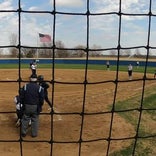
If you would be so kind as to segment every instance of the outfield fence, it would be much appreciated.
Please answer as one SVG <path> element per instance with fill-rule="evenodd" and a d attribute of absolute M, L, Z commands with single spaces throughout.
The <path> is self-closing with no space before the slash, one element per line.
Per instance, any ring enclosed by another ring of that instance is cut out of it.
<path fill-rule="evenodd" d="M 58 58 L 54 60 L 54 63 L 57 64 L 86 64 L 86 60 L 84 59 L 67 59 L 69 58 L 63 59 L 58 59 Z M 101 65 L 106 66 L 106 62 L 107 64 L 108 59 L 88 59 L 88 64 L 95 65 Z M 119 63 L 119 65 L 124 66 L 129 66 L 127 65 L 132 64 L 134 67 L 137 66 L 137 61 L 135 60 L 120 60 Z M 19 60 L 17 59 L 0 59 L 0 64 L 18 64 L 19 62 Z M 52 64 L 53 59 L 44 59 L 38 58 L 40 59 L 36 59 L 38 60 L 38 64 Z M 26 59 L 22 58 L 20 61 L 21 64 L 26 64 L 30 65 L 28 64 L 34 59 Z M 150 67 L 156 67 L 156 62 L 154 60 L 150 61 L 152 60 L 148 61 L 147 66 Z M 118 60 L 109 60 L 110 66 L 112 65 L 113 66 L 117 64 Z M 143 66 L 142 67 L 146 66 L 146 61 L 139 61 L 139 66 Z"/>

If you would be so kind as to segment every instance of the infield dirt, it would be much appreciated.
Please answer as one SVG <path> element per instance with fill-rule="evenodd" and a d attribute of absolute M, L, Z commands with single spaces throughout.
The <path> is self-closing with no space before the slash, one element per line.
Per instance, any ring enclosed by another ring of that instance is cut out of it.
<path fill-rule="evenodd" d="M 16 113 L 0 113 L 0 140 L 5 142 L 0 142 L 0 148 L 1 156 L 20 156 L 21 148 L 22 147 L 23 156 L 49 156 L 52 148 L 52 152 L 53 156 L 78 156 L 80 144 L 78 142 L 81 137 L 83 141 L 81 145 L 81 156 L 105 156 L 109 142 L 105 140 L 89 142 L 86 141 L 99 139 L 108 138 L 110 134 L 110 126 L 112 114 L 110 113 L 89 115 L 85 115 L 83 122 L 82 121 L 82 116 L 75 113 L 82 113 L 84 103 L 84 113 L 91 113 L 106 112 L 110 109 L 115 99 L 115 102 L 125 100 L 142 92 L 143 81 L 120 82 L 116 87 L 116 84 L 112 82 L 116 79 L 116 73 L 112 71 L 107 71 L 89 70 L 86 78 L 89 84 L 85 86 L 83 83 L 85 79 L 85 70 L 67 70 L 56 69 L 54 73 L 54 79 L 56 82 L 54 85 L 54 97 L 53 101 L 54 109 L 57 113 L 72 113 L 70 114 L 53 115 L 53 122 L 50 113 L 49 115 L 41 114 L 40 117 L 40 121 L 39 134 L 37 138 L 30 138 L 30 130 L 22 143 L 18 142 L 20 138 L 20 127 L 16 128 L 15 124 L 16 118 Z M 19 70 L 12 70 L 6 69 L 4 70 L 0 70 L 1 74 L 0 79 L 0 112 L 10 112 L 15 111 L 15 105 L 13 101 L 14 97 L 18 92 L 18 82 L 1 82 L 4 81 L 18 80 Z M 111 132 L 111 137 L 116 139 L 130 137 L 135 135 L 134 127 L 129 123 L 128 123 L 116 113 L 114 114 Z M 110 146 L 110 153 L 119 150 L 128 146 L 131 144 L 131 140 L 120 140 L 116 141 L 111 141 Z M 37 69 L 37 75 L 44 75 L 45 80 L 52 80 L 52 74 L 51 70 L 45 69 Z M 27 80 L 32 72 L 28 69 L 22 69 L 21 74 L 22 80 Z M 128 80 L 128 74 L 125 72 L 119 72 L 119 80 Z M 49 107 L 45 102 L 44 104 L 42 113 L 49 113 Z M 133 73 L 133 79 L 138 79 L 143 77 L 143 74 Z M 155 85 L 154 81 L 149 81 L 145 84 L 147 88 Z M 49 87 L 49 98 L 52 99 L 52 86 Z M 52 146 L 49 142 L 52 137 L 55 142 Z M 116 97 L 114 100 L 115 88 L 117 87 Z M 82 135 L 80 138 L 82 122 L 83 124 Z M 149 74 L 148 77 L 153 78 L 153 74 Z M 40 140 L 42 142 L 34 142 Z M 96 83 L 97 82 L 105 82 L 103 83 Z M 12 142 L 16 140 L 17 142 Z M 56 143 L 61 142 L 63 143 Z M 72 143 L 65 143 L 70 142 Z"/>

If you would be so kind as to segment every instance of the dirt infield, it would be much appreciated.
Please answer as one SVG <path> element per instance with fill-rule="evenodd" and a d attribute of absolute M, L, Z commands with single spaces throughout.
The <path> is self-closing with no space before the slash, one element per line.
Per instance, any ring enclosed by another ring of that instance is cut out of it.
<path fill-rule="evenodd" d="M 79 84 L 85 81 L 85 70 L 66 70 L 56 69 L 54 75 L 55 81 L 62 82 L 71 82 L 68 84 L 60 83 L 54 83 L 54 107 L 56 112 L 61 113 L 74 113 L 76 114 L 60 115 L 54 115 L 52 126 L 51 123 L 51 116 L 42 114 L 40 116 L 40 121 L 39 136 L 36 138 L 31 138 L 29 131 L 27 135 L 22 143 L 18 142 L 20 138 L 19 136 L 20 128 L 15 128 L 15 123 L 16 117 L 15 113 L 0 113 L 0 140 L 5 140 L 4 142 L 0 142 L 0 148 L 1 156 L 20 156 L 20 144 L 23 150 L 23 156 L 49 156 L 51 149 L 53 156 L 78 156 L 80 144 L 71 142 L 76 142 L 80 140 L 80 134 L 82 119 L 78 113 L 82 112 L 83 107 L 83 103 L 85 103 L 84 111 L 88 113 L 107 112 L 113 104 L 114 98 L 114 92 L 116 88 L 116 84 L 110 81 L 115 79 L 116 73 L 112 71 L 96 71 L 90 70 L 87 74 L 87 81 L 93 83 L 86 86 L 86 93 L 84 84 Z M 110 130 L 111 113 L 106 113 L 104 114 L 86 115 L 84 118 L 82 133 L 82 141 L 101 139 L 99 138 L 108 138 Z M 1 95 L 0 102 L 0 112 L 4 112 L 15 111 L 15 105 L 12 100 L 18 91 L 18 83 L 12 82 L 4 83 L 0 82 L 0 91 Z M 113 125 L 111 133 L 111 137 L 116 138 L 121 138 L 133 136 L 135 135 L 134 127 L 123 119 L 118 114 L 114 113 Z M 129 82 L 119 83 L 117 87 L 116 101 L 124 100 L 133 96 L 139 93 L 141 94 L 142 86 L 143 81 L 135 81 Z M 101 140 L 102 141 L 84 142 L 81 145 L 81 156 L 105 156 L 109 142 Z M 0 81 L 18 80 L 18 70 L 11 70 L 8 69 L 4 70 L 0 70 L 1 74 Z M 109 153 L 122 149 L 130 145 L 131 141 L 117 140 L 119 141 L 111 141 Z M 45 79 L 48 80 L 52 79 L 52 74 L 51 70 L 45 69 L 39 69 L 36 73 L 44 75 Z M 29 69 L 21 70 L 21 76 L 23 80 L 27 80 L 31 72 Z M 128 80 L 128 74 L 120 71 L 119 76 L 119 80 Z M 43 107 L 43 113 L 48 113 L 49 106 L 45 103 Z M 142 78 L 144 74 L 133 74 L 133 79 Z M 153 81 L 148 81 L 146 87 L 150 87 L 151 85 L 155 85 Z M 57 141 L 52 145 L 45 141 L 50 141 L 52 136 L 54 141 Z M 49 88 L 49 96 L 51 100 L 52 95 L 52 87 Z M 101 81 L 109 81 L 105 83 L 93 84 L 96 82 L 103 82 Z M 148 75 L 151 79 L 154 75 Z M 37 140 L 42 140 L 42 142 L 35 142 Z M 58 142 L 65 142 L 63 143 L 56 143 Z M 51 130 L 51 126 L 54 128 Z M 28 142 L 33 140 L 34 142 Z M 65 143 L 70 141 L 71 143 Z M 76 84 L 71 84 L 73 82 Z M 17 142 L 12 142 L 16 140 Z M 84 99 L 84 95 L 86 95 Z"/>

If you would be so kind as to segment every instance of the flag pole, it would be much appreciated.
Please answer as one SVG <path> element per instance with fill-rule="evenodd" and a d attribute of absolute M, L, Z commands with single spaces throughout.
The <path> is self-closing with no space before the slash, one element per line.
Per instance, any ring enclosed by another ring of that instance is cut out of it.
<path fill-rule="evenodd" d="M 38 42 L 40 42 L 38 40 L 39 36 L 38 38 L 39 32 L 37 35 L 37 47 L 36 56 L 38 60 L 38 46 L 39 46 Z"/>

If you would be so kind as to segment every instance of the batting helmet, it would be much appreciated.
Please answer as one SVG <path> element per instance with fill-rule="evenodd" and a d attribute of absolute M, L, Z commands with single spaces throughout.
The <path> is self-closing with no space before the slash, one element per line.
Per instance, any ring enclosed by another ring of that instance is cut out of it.
<path fill-rule="evenodd" d="M 43 81 L 44 80 L 44 76 L 43 75 L 39 75 L 38 77 L 38 81 Z"/>

